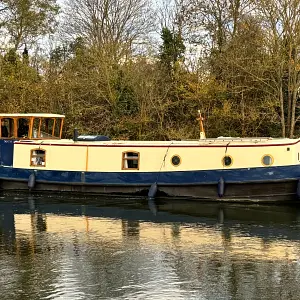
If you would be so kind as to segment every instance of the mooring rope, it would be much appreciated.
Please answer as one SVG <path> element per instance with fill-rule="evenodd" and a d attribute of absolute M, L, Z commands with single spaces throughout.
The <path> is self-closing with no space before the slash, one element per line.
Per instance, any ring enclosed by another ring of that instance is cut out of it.
<path fill-rule="evenodd" d="M 170 147 L 173 143 L 173 140 L 168 146 L 168 147 L 164 156 L 160 169 L 157 175 L 156 182 L 158 182 L 159 177 L 163 166 L 165 163 L 166 157 L 170 148 Z"/>

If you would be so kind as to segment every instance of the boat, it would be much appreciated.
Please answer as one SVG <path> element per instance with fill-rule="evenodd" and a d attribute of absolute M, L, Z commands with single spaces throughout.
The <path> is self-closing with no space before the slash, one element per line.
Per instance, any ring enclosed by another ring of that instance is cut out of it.
<path fill-rule="evenodd" d="M 76 129 L 72 139 L 62 139 L 62 134 L 65 116 L 57 114 L 31 113 L 20 114 L 0 114 L 1 127 L 0 132 L 0 186 L 2 190 L 48 191 L 69 192 L 89 194 L 100 194 L 146 196 L 150 198 L 167 197 L 186 198 L 198 201 L 277 202 L 298 201 L 300 194 L 300 139 L 262 137 L 252 138 L 222 137 L 214 138 L 206 138 L 201 114 L 199 113 L 200 135 L 198 140 L 144 141 L 111 140 L 107 137 L 99 135 L 79 135 Z"/>

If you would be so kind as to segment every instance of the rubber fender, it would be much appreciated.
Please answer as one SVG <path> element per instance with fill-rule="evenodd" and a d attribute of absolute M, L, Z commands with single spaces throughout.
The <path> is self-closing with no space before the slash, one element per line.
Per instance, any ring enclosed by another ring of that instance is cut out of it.
<path fill-rule="evenodd" d="M 152 184 L 149 190 L 148 194 L 148 198 L 150 199 L 154 199 L 156 195 L 158 188 L 157 184 L 156 182 Z"/>
<path fill-rule="evenodd" d="M 29 177 L 28 182 L 28 186 L 29 190 L 33 189 L 35 187 L 36 181 L 36 177 L 35 173 L 32 173 Z"/>
<path fill-rule="evenodd" d="M 221 177 L 218 182 L 218 195 L 219 197 L 223 197 L 224 196 L 225 188 L 225 182 L 223 178 L 224 177 Z"/>
<path fill-rule="evenodd" d="M 299 200 L 300 198 L 300 180 L 299 178 L 297 185 L 297 190 L 296 193 Z"/>

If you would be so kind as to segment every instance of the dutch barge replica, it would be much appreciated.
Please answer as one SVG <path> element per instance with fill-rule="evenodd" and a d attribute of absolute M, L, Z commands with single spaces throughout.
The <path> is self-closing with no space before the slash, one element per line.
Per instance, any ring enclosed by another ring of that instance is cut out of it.
<path fill-rule="evenodd" d="M 5 190 L 20 190 L 74 192 L 101 194 L 141 195 L 179 197 L 210 201 L 247 201 L 254 202 L 297 201 L 300 195 L 300 140 L 284 138 L 227 138 L 223 137 L 212 139 L 206 138 L 200 117 L 201 132 L 199 140 L 175 141 L 133 141 L 111 140 L 103 136 L 79 136 L 75 134 L 73 139 L 62 139 L 64 115 L 29 113 L 27 114 L 0 114 L 0 189 Z"/>

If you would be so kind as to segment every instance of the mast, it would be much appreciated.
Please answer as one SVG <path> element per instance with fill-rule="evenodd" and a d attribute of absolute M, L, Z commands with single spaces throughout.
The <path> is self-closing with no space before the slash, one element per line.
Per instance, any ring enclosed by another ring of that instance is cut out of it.
<path fill-rule="evenodd" d="M 200 140 L 202 139 L 206 139 L 205 131 L 204 129 L 203 122 L 204 118 L 202 117 L 201 112 L 202 111 L 198 110 L 199 117 L 196 119 L 199 121 L 200 135 Z"/>

